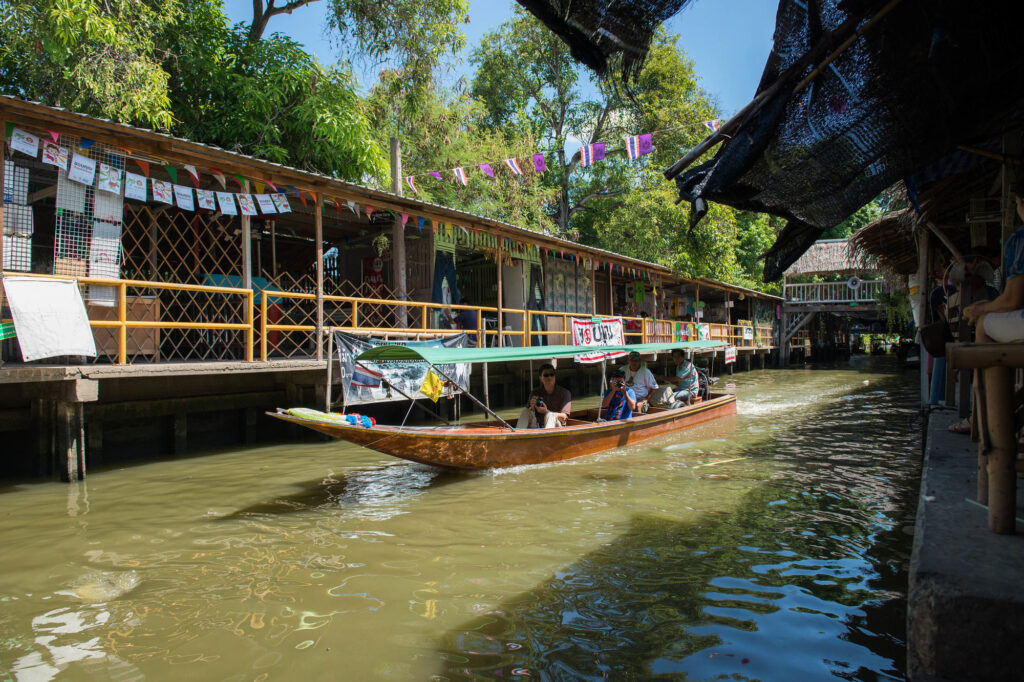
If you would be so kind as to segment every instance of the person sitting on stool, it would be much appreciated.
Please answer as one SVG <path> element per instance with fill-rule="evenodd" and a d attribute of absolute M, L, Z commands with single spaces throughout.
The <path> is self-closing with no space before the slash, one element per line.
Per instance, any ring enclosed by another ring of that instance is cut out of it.
<path fill-rule="evenodd" d="M 699 393 L 699 378 L 696 369 L 683 350 L 679 348 L 672 350 L 672 358 L 676 365 L 675 376 L 659 376 L 655 378 L 659 381 L 668 383 L 674 386 L 673 393 L 673 401 L 669 407 L 673 409 L 689 404 Z"/>

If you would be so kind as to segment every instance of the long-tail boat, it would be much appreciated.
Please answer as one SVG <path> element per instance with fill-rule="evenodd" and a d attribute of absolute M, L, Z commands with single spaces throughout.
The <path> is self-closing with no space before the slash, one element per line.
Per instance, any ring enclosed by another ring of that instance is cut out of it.
<path fill-rule="evenodd" d="M 622 420 L 603 421 L 597 408 L 572 411 L 564 428 L 517 429 L 502 419 L 460 386 L 463 392 L 494 418 L 488 421 L 432 426 L 352 425 L 345 415 L 300 408 L 273 412 L 268 415 L 386 454 L 416 462 L 452 469 L 469 470 L 547 463 L 597 453 L 737 413 L 735 395 L 711 393 L 707 400 L 695 399 L 693 404 L 677 408 L 650 407 L 647 413 Z M 646 354 L 680 348 L 687 351 L 710 351 L 725 345 L 709 341 L 675 342 L 613 346 L 551 346 L 503 348 L 411 348 L 399 345 L 378 346 L 361 353 L 356 359 L 357 364 L 385 367 L 388 362 L 425 361 L 440 373 L 440 366 L 468 362 L 505 362 L 527 360 L 544 360 L 587 353 L 610 353 L 636 351 Z"/>

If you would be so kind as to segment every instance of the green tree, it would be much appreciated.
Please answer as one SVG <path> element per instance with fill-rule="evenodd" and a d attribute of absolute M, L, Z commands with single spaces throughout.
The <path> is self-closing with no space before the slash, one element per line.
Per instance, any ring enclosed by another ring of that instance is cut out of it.
<path fill-rule="evenodd" d="M 167 0 L 158 3 L 144 0 L 6 0 L 0 4 L 0 91 L 116 121 L 161 129 L 169 129 L 173 119 L 167 88 L 168 76 L 161 66 L 166 53 L 155 39 L 181 18 L 181 4 L 176 0 Z"/>

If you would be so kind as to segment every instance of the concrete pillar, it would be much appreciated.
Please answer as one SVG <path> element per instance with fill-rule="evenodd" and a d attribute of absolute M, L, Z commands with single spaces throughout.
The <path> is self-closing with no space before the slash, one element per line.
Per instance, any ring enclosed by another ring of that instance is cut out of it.
<path fill-rule="evenodd" d="M 84 419 L 82 403 L 61 400 L 56 403 L 57 435 L 56 453 L 59 473 L 62 481 L 67 482 L 84 479 L 86 471 L 85 462 Z"/>

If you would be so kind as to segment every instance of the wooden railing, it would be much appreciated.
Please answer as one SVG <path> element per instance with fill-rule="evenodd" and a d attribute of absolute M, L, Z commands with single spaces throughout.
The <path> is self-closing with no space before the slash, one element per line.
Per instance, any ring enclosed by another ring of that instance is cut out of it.
<path fill-rule="evenodd" d="M 863 280 L 854 288 L 850 286 L 848 282 L 825 282 L 786 284 L 784 288 L 784 298 L 787 303 L 812 303 L 816 304 L 839 303 L 867 303 L 877 301 L 878 294 L 885 290 L 885 280 Z"/>
<path fill-rule="evenodd" d="M 86 305 L 97 346 L 99 360 L 121 365 L 146 362 L 226 360 L 263 361 L 278 358 L 321 358 L 323 350 L 317 297 L 314 293 L 94 278 L 76 278 L 86 302 L 102 292 L 104 304 Z M 572 345 L 572 319 L 591 320 L 591 315 L 503 308 L 500 316 L 496 307 L 440 304 L 415 301 L 324 295 L 322 327 L 394 339 L 426 339 L 468 332 L 477 346 L 553 344 Z M 707 323 L 711 339 L 742 348 L 773 349 L 775 332 L 771 324 L 737 325 Z M 622 316 L 626 343 L 672 342 L 681 339 L 682 322 Z M 450 318 L 466 310 L 474 312 L 475 329 L 455 329 Z M 74 279 L 44 275 L 23 275 L 42 278 Z"/>

